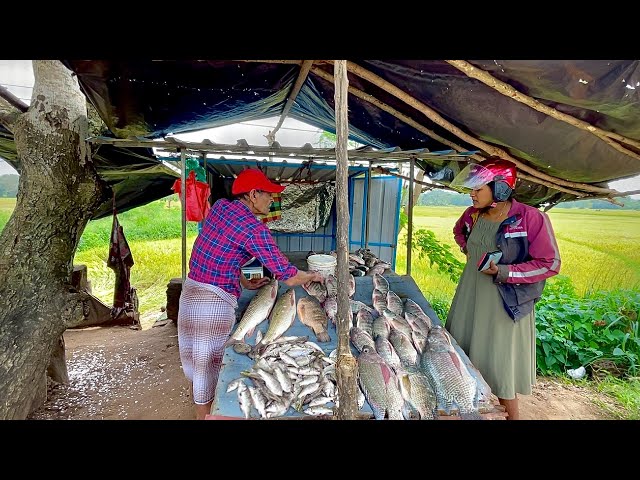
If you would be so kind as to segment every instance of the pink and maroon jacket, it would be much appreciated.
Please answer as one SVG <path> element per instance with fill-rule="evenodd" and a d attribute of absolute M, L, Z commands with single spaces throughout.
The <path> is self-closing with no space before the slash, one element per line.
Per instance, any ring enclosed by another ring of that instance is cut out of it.
<path fill-rule="evenodd" d="M 546 279 L 559 273 L 561 262 L 558 248 L 552 226 L 547 215 L 535 208 L 513 200 L 507 217 L 501 224 L 496 235 L 496 246 L 504 253 L 498 265 L 498 272 L 494 278 L 502 297 L 507 311 L 515 321 L 531 312 L 536 301 L 540 298 Z M 453 231 L 455 240 L 465 254 L 467 240 L 481 211 L 473 207 L 468 207 L 455 224 Z"/>

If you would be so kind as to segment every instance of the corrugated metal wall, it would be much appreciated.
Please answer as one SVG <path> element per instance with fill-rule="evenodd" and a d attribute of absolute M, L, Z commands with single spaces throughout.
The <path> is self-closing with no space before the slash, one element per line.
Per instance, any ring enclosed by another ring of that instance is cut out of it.
<path fill-rule="evenodd" d="M 351 178 L 349 184 L 350 224 L 349 230 L 350 246 L 350 252 L 365 246 L 365 212 L 369 210 L 369 231 L 368 248 L 382 260 L 390 262 L 395 268 L 396 239 L 399 217 L 399 211 L 401 191 L 401 180 L 395 177 L 378 177 L 372 177 L 369 197 L 370 205 L 366 206 L 366 177 Z M 287 234 L 272 232 L 279 247 L 284 252 L 307 252 L 312 250 L 316 252 L 327 252 L 336 248 L 335 237 L 335 202 L 330 218 L 325 227 L 319 229 L 312 234 Z"/>
<path fill-rule="evenodd" d="M 351 241 L 350 251 L 365 247 L 366 212 L 369 211 L 369 240 L 367 246 L 379 259 L 391 263 L 395 268 L 396 246 L 400 206 L 401 186 L 402 180 L 395 177 L 371 177 L 371 191 L 369 195 L 369 204 L 365 209 L 366 199 L 366 178 L 353 178 L 353 202 L 351 202 L 351 227 L 349 237 Z"/>

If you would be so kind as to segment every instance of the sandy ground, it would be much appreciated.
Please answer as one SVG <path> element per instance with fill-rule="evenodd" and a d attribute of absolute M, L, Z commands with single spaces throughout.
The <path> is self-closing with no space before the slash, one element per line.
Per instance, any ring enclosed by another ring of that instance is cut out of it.
<path fill-rule="evenodd" d="M 64 335 L 67 355 L 67 364 L 70 381 L 68 385 L 54 385 L 50 387 L 49 399 L 43 407 L 31 415 L 29 419 L 69 419 L 190 420 L 195 418 L 191 400 L 189 384 L 182 372 L 179 359 L 176 324 L 169 320 L 165 325 L 141 330 L 135 330 L 123 326 L 94 327 L 78 330 L 67 330 Z M 521 396 L 521 417 L 528 420 L 573 420 L 606 419 L 612 418 L 595 403 L 596 399 L 612 405 L 611 399 L 579 386 L 562 384 L 549 378 L 540 378 L 531 396 Z"/>

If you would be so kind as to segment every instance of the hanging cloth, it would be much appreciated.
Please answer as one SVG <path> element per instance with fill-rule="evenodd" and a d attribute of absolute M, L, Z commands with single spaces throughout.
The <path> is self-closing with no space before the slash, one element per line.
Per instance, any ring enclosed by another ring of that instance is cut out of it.
<path fill-rule="evenodd" d="M 134 264 L 134 260 L 123 231 L 123 229 L 118 220 L 115 205 L 115 197 L 114 195 L 113 214 L 113 218 L 110 242 L 109 256 L 106 265 L 116 273 L 113 308 L 118 309 L 124 308 L 133 304 L 132 293 L 132 289 L 130 283 L 130 269 Z"/>

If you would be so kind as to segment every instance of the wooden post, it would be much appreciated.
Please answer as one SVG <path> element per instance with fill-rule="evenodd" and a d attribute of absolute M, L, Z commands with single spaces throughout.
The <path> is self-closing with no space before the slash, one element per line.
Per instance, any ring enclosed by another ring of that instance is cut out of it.
<path fill-rule="evenodd" d="M 369 248 L 368 247 L 369 231 L 370 217 L 369 213 L 371 208 L 370 203 L 371 194 L 370 196 L 371 185 L 372 161 L 368 161 L 368 169 L 366 177 L 367 181 L 366 211 L 365 212 L 365 249 Z"/>
<path fill-rule="evenodd" d="M 413 217 L 414 181 L 413 183 L 414 174 L 415 158 L 412 156 L 410 160 L 409 188 L 408 195 L 408 212 L 407 239 L 406 274 L 411 276 L 412 244 Z"/>
<path fill-rule="evenodd" d="M 182 279 L 185 280 L 186 276 L 186 154 L 184 149 L 179 149 L 181 156 L 181 192 L 180 196 L 181 200 L 181 209 L 182 217 L 181 215 L 182 233 Z"/>
<path fill-rule="evenodd" d="M 337 301 L 338 305 L 337 320 L 338 344 L 338 358 L 336 366 L 337 382 L 337 389 L 339 397 L 339 406 L 337 410 L 337 418 L 350 420 L 356 418 L 358 410 L 357 403 L 357 362 L 351 353 L 349 332 L 352 325 L 352 318 L 347 287 L 349 283 L 348 258 L 349 251 L 348 234 L 349 217 L 348 196 L 348 113 L 347 106 L 348 84 L 346 64 L 346 60 L 336 60 L 334 64 L 335 90 L 336 146 L 336 200 L 337 222 L 337 275 L 338 287 Z"/>

